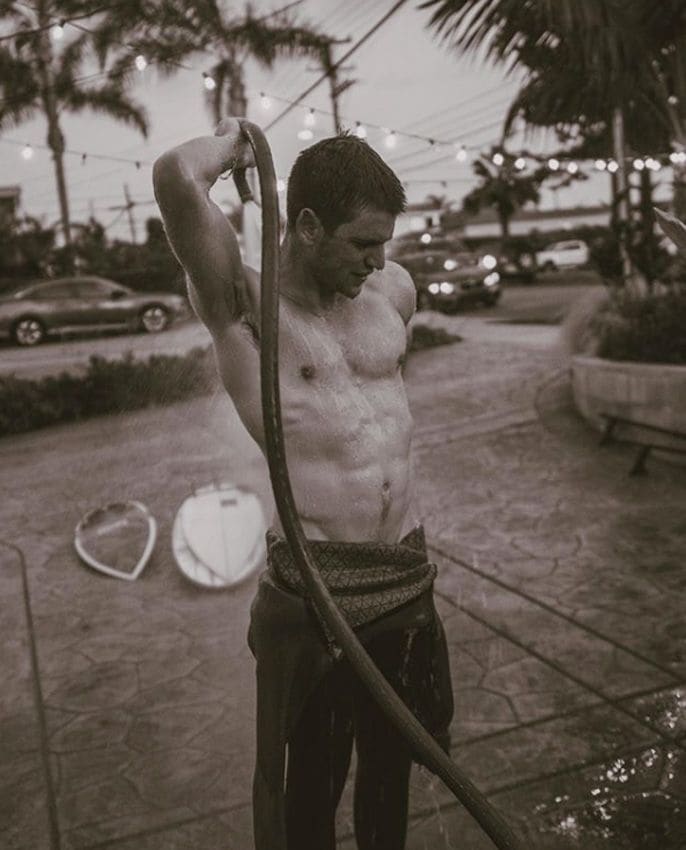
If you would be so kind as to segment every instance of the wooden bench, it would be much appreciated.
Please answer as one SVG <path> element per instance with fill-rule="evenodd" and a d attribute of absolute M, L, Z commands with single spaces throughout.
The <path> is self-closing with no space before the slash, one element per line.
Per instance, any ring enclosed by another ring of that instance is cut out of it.
<path fill-rule="evenodd" d="M 603 413 L 599 415 L 607 422 L 600 441 L 600 445 L 604 445 L 612 441 L 622 444 L 637 446 L 638 451 L 629 475 L 646 474 L 645 464 L 651 449 L 657 449 L 678 454 L 686 454 L 686 433 L 676 431 L 614 415 Z M 617 426 L 625 426 L 637 429 L 642 429 L 653 434 L 667 436 L 684 441 L 684 447 L 672 446 L 646 440 L 622 438 L 616 438 L 615 433 Z"/>

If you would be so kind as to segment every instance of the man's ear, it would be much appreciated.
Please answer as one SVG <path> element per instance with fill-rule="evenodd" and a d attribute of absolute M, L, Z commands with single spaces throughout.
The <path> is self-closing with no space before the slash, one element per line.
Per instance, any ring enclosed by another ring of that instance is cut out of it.
<path fill-rule="evenodd" d="M 674 243 L 682 254 L 686 254 L 686 226 L 677 218 L 655 207 L 653 207 L 657 221 L 662 230 Z"/>
<path fill-rule="evenodd" d="M 324 233 L 324 229 L 320 220 L 316 213 L 311 208 L 303 208 L 299 213 L 296 219 L 295 226 L 295 231 L 300 241 L 308 245 L 316 245 L 320 240 Z"/>

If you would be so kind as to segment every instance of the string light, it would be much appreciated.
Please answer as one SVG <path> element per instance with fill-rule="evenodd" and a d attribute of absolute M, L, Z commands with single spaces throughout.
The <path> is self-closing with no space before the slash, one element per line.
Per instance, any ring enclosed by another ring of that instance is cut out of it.
<path fill-rule="evenodd" d="M 204 86 L 207 91 L 213 91 L 216 87 L 216 82 L 213 77 L 205 72 L 203 74 L 203 80 Z"/>
<path fill-rule="evenodd" d="M 579 169 L 578 164 L 574 161 L 569 161 L 571 162 L 567 163 L 566 169 L 569 174 L 575 174 L 577 173 Z"/>
<path fill-rule="evenodd" d="M 653 157 L 648 157 L 645 162 L 646 166 L 649 170 L 655 171 L 659 171 L 661 168 L 661 163 Z"/>
<path fill-rule="evenodd" d="M 138 71 L 143 72 L 146 68 L 148 64 L 147 59 L 142 54 L 138 54 L 135 59 L 135 65 Z"/>
<path fill-rule="evenodd" d="M 668 103 L 673 106 L 678 105 L 679 101 L 678 97 L 674 95 L 670 95 L 668 98 Z"/>
<path fill-rule="evenodd" d="M 392 149 L 396 148 L 397 144 L 397 136 L 395 130 L 391 130 L 387 132 L 384 142 L 387 149 Z"/>
<path fill-rule="evenodd" d="M 458 146 L 455 158 L 457 162 L 464 163 L 467 158 L 467 151 L 464 145 Z"/>
<path fill-rule="evenodd" d="M 263 92 L 260 92 L 260 101 L 261 107 L 265 110 L 269 110 L 272 106 L 272 101 L 270 97 Z"/>
<path fill-rule="evenodd" d="M 493 164 L 500 168 L 504 163 L 504 156 L 499 152 L 493 153 L 492 160 Z"/>
<path fill-rule="evenodd" d="M 645 164 L 642 159 L 637 158 L 633 160 L 633 165 L 634 169 L 638 171 L 642 171 L 644 169 L 645 165 Z"/>
<path fill-rule="evenodd" d="M 355 134 L 358 138 L 363 139 L 367 139 L 367 131 L 365 127 L 361 122 L 357 121 L 355 129 Z"/>
<path fill-rule="evenodd" d="M 305 115 L 304 119 L 304 123 L 305 127 L 309 127 L 310 128 L 314 126 L 316 122 L 316 117 L 315 112 L 313 108 L 309 108 Z"/>
<path fill-rule="evenodd" d="M 610 160 L 607 165 L 607 169 L 610 173 L 614 174 L 618 171 L 619 167 L 618 163 L 614 160 Z"/>
<path fill-rule="evenodd" d="M 62 40 L 64 36 L 64 21 L 60 21 L 60 22 L 50 25 L 49 31 L 50 39 L 56 42 Z"/>
<path fill-rule="evenodd" d="M 560 163 L 558 159 L 553 157 L 549 159 L 547 164 L 548 168 L 552 171 L 556 171 L 560 168 Z"/>
<path fill-rule="evenodd" d="M 526 166 L 526 161 L 523 157 L 519 157 L 515 160 L 514 165 L 515 169 L 519 170 L 523 170 Z"/>
<path fill-rule="evenodd" d="M 21 154 L 22 158 L 27 161 L 33 158 L 34 154 L 33 148 L 30 144 L 26 144 L 22 149 Z"/>
<path fill-rule="evenodd" d="M 594 164 L 597 171 L 604 171 L 607 167 L 607 163 L 602 159 L 596 159 Z"/>

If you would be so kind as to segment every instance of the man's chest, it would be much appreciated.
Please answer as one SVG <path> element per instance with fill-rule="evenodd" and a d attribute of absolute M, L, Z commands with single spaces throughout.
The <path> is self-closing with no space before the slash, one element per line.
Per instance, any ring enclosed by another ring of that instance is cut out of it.
<path fill-rule="evenodd" d="M 281 347 L 283 368 L 290 374 L 312 382 L 333 380 L 347 377 L 366 381 L 394 377 L 404 361 L 406 350 L 406 332 L 401 317 L 390 304 L 385 306 L 367 302 L 323 317 L 304 313 L 296 307 L 286 306 L 281 312 Z"/>

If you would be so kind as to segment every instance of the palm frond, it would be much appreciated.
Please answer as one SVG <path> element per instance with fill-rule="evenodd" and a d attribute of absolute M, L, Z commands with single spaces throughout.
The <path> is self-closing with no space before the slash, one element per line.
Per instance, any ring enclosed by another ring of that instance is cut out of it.
<path fill-rule="evenodd" d="M 147 138 L 149 124 L 146 110 L 128 97 L 123 89 L 114 83 L 106 83 L 96 88 L 73 90 L 62 100 L 63 107 L 72 112 L 79 112 L 85 109 L 114 118 L 118 121 L 138 129 Z"/>

